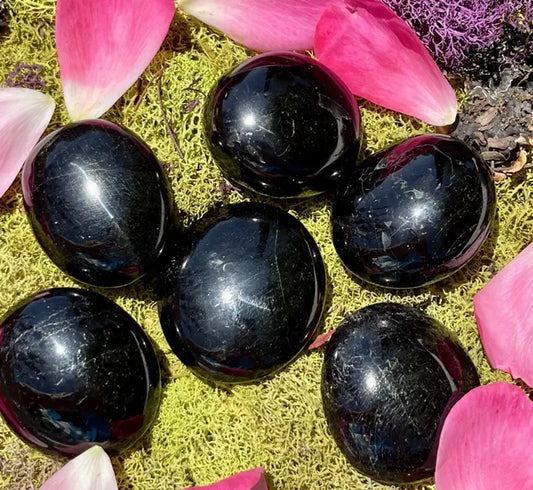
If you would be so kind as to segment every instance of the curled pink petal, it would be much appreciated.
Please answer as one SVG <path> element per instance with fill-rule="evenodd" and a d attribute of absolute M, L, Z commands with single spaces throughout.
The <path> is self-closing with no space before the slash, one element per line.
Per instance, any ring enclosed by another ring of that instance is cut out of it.
<path fill-rule="evenodd" d="M 519 387 L 501 382 L 476 388 L 470 391 L 455 404 L 445 420 L 441 434 L 437 456 L 435 480 L 437 490 L 519 490 L 533 489 L 533 466 L 530 461 L 533 450 L 533 404 Z"/>
<path fill-rule="evenodd" d="M 74 121 L 84 119 L 97 118 L 107 111 L 140 76 L 159 49 L 167 33 L 175 11 L 174 0 L 58 0 L 56 14 L 56 42 L 65 102 L 70 118 Z"/>
<path fill-rule="evenodd" d="M 318 24 L 315 39 L 315 52 L 319 60 L 338 74 L 355 94 L 381 106 L 418 118 L 432 125 L 441 126 L 452 124 L 455 120 L 457 112 L 457 102 L 455 93 L 423 45 L 406 23 L 402 20 L 380 0 L 346 0 L 345 6 L 331 5 L 325 10 Z"/>
<path fill-rule="evenodd" d="M 0 88 L 0 197 L 4 194 L 15 179 L 24 162 L 48 125 L 55 109 L 55 103 L 51 97 L 34 90 L 23 88 Z"/>
<path fill-rule="evenodd" d="M 41 490 L 118 490 L 116 479 L 110 459 L 103 449 L 99 446 L 94 446 L 89 449 L 70 461 L 58 471 L 39 488 Z"/>
<path fill-rule="evenodd" d="M 343 4 L 343 0 L 178 0 L 178 5 L 180 9 L 207 24 L 225 33 L 235 41 L 247 47 L 256 51 L 292 50 L 301 51 L 312 49 L 315 29 L 322 13 L 328 4 L 332 3 Z"/>
<path fill-rule="evenodd" d="M 474 310 L 483 346 L 486 354 L 491 365 L 495 368 L 511 374 L 515 378 L 520 378 L 529 385 L 533 387 L 533 242 L 517 256 L 504 268 L 482 289 L 474 296 Z"/>
<path fill-rule="evenodd" d="M 310 351 L 317 349 L 327 343 L 336 330 L 336 328 L 332 329 L 326 333 L 317 336 L 313 343 L 306 349 Z"/>
<path fill-rule="evenodd" d="M 268 490 L 267 484 L 264 477 L 264 469 L 261 467 L 256 468 L 239 473 L 221 481 L 212 484 L 207 486 L 197 487 L 192 487 L 196 490 Z"/>

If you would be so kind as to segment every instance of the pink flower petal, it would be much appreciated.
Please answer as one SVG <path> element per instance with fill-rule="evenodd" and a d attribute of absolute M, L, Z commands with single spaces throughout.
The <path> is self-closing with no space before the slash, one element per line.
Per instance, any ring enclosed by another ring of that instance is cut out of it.
<path fill-rule="evenodd" d="M 306 349 L 310 351 L 313 350 L 320 348 L 323 345 L 327 343 L 336 330 L 336 328 L 332 329 L 326 333 L 317 336 L 313 343 Z"/>
<path fill-rule="evenodd" d="M 509 373 L 515 378 L 521 378 L 529 385 L 533 387 L 533 242 L 504 268 L 481 290 L 474 297 L 474 310 L 483 346 L 489 361 L 493 367 Z"/>
<path fill-rule="evenodd" d="M 339 75 L 355 94 L 387 108 L 416 117 L 430 124 L 441 126 L 453 123 L 457 113 L 457 102 L 455 93 L 423 45 L 406 23 L 397 16 L 384 4 L 379 0 L 347 0 L 345 6 L 331 5 L 325 11 L 318 24 L 315 39 L 315 52 L 319 60 Z"/>
<path fill-rule="evenodd" d="M 94 446 L 70 461 L 58 471 L 39 488 L 41 490 L 118 490 L 115 476 L 110 459 L 103 449 L 99 446 Z"/>
<path fill-rule="evenodd" d="M 5 193 L 15 179 L 24 162 L 48 125 L 55 109 L 55 103 L 51 97 L 34 90 L 23 88 L 0 88 L 0 197 Z"/>
<path fill-rule="evenodd" d="M 178 0 L 178 6 L 185 12 L 197 18 L 203 22 L 225 33 L 235 41 L 255 51 L 292 50 L 301 51 L 312 49 L 315 29 L 322 13 L 328 4 L 332 3 L 343 4 L 343 0 Z"/>
<path fill-rule="evenodd" d="M 167 33 L 175 11 L 174 0 L 58 0 L 56 15 L 56 41 L 65 103 L 72 121 L 99 117 L 108 110 L 137 79 L 145 69 L 159 49 Z"/>
<path fill-rule="evenodd" d="M 476 388 L 470 391 L 459 400 L 451 410 L 444 423 L 440 438 L 437 458 L 435 480 L 437 490 L 520 490 L 533 489 L 533 466 L 530 461 L 533 450 L 533 404 L 519 387 L 501 382 Z"/>
<path fill-rule="evenodd" d="M 257 468 L 245 471 L 213 484 L 207 486 L 197 487 L 192 487 L 196 490 L 268 490 L 267 484 L 264 478 L 264 470 L 261 466 Z"/>

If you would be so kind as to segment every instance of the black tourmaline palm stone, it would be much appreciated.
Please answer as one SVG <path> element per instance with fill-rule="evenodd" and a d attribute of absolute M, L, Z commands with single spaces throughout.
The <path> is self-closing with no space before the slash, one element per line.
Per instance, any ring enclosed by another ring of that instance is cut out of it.
<path fill-rule="evenodd" d="M 380 482 L 399 485 L 423 480 L 433 476 L 440 431 L 445 417 L 462 395 L 479 384 L 477 373 L 472 363 L 461 347 L 445 333 L 441 324 L 415 308 L 391 303 L 381 303 L 361 309 L 341 324 L 327 345 L 322 378 L 322 399 L 329 428 L 341 450 L 358 471 Z"/>
<path fill-rule="evenodd" d="M 376 285 L 394 288 L 407 288 L 423 286 L 446 277 L 467 263 L 479 249 L 489 232 L 496 208 L 495 189 L 490 169 L 473 150 L 460 140 L 442 135 L 427 134 L 411 138 L 362 162 L 356 169 L 345 191 L 334 203 L 332 213 L 333 239 L 336 250 L 346 267 L 358 277 Z"/>
<path fill-rule="evenodd" d="M 271 374 L 291 362 L 310 342 L 316 332 L 324 304 L 326 281 L 324 265 L 316 244 L 305 228 L 298 220 L 279 208 L 256 203 L 243 203 L 222 208 L 216 215 L 201 218 L 190 232 L 190 240 L 186 250 L 171 257 L 167 266 L 162 268 L 164 276 L 163 287 L 165 296 L 160 317 L 163 330 L 169 345 L 183 363 L 192 368 L 198 376 L 219 382 L 250 382 Z"/>
<path fill-rule="evenodd" d="M 43 139 L 36 147 L 24 165 L 22 176 L 23 197 L 28 216 L 38 241 L 57 266 L 80 282 L 102 287 L 113 287 L 126 285 L 135 281 L 151 270 L 160 256 L 164 247 L 169 220 L 170 203 L 164 174 L 154 154 L 143 142 L 127 129 L 102 120 L 88 120 L 63 127 Z"/>
<path fill-rule="evenodd" d="M 309 57 L 289 52 L 261 54 L 240 65 L 220 80 L 211 95 L 205 111 L 205 130 L 208 142 L 216 162 L 224 174 L 232 183 L 265 195 L 281 198 L 307 196 L 338 188 L 355 167 L 360 144 L 360 113 L 355 99 L 343 82 L 327 68 Z"/>
<path fill-rule="evenodd" d="M 7 11 L 5 6 L 3 0 L 0 0 L 0 33 L 2 32 L 5 27 L 7 27 Z"/>
<path fill-rule="evenodd" d="M 133 444 L 148 430 L 158 411 L 161 387 L 158 361 L 151 343 L 139 325 L 123 310 L 113 302 L 96 293 L 71 288 L 49 290 L 38 294 L 13 309 L 0 324 L 0 411 L 6 422 L 18 436 L 42 450 L 54 450 L 69 455 L 79 454 L 94 445 L 101 445 L 110 451 L 117 452 Z"/>

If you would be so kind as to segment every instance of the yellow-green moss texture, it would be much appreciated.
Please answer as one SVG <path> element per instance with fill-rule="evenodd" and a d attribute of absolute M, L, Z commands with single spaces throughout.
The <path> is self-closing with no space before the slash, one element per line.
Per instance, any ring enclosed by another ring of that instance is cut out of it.
<path fill-rule="evenodd" d="M 126 309 L 143 327 L 167 360 L 161 411 L 150 433 L 128 453 L 113 460 L 120 489 L 167 490 L 206 484 L 255 466 L 264 465 L 274 490 L 311 489 L 341 489 L 360 490 L 386 488 L 357 474 L 347 463 L 328 434 L 320 399 L 320 379 L 323 351 L 307 354 L 272 379 L 257 384 L 218 390 L 194 377 L 177 359 L 167 345 L 158 322 L 157 304 L 151 290 L 139 284 L 126 290 L 100 291 Z M 204 97 L 189 86 L 207 93 L 223 72 L 252 54 L 178 12 L 163 47 L 141 78 L 141 87 L 133 86 L 105 117 L 112 121 L 128 126 L 151 146 L 160 160 L 166 163 L 178 216 L 185 226 L 214 206 L 244 199 L 239 193 L 222 194 L 219 189 L 221 177 L 202 139 L 201 116 Z M 499 269 L 527 245 L 533 236 L 533 175 L 525 172 L 498 185 L 498 219 L 490 238 L 473 262 L 449 279 L 416 292 L 387 292 L 363 285 L 350 278 L 333 249 L 329 225 L 330 202 L 324 198 L 282 205 L 302 221 L 317 241 L 326 263 L 331 285 L 329 306 L 321 327 L 324 332 L 338 325 L 343 317 L 358 308 L 378 301 L 395 301 L 420 306 L 456 333 L 477 367 L 483 384 L 508 377 L 492 370 L 484 357 L 473 314 L 472 297 L 488 280 L 492 270 Z M 0 316 L 29 294 L 51 287 L 77 285 L 54 266 L 37 244 L 23 211 L 19 180 L 0 201 Z M 68 121 L 61 94 L 53 32 L 55 0 L 7 0 L 10 16 L 10 30 L 0 38 L 0 85 L 19 62 L 43 64 L 47 91 L 59 104 L 49 131 Z M 36 488 L 65 461 L 47 457 L 25 445 L 0 421 L 0 488 L 16 490 Z M 362 103 L 366 154 L 382 148 L 428 129 L 418 122 Z M 184 157 L 182 161 L 176 152 L 163 124 L 156 83 L 147 84 L 162 68 L 162 101 L 175 129 Z M 148 85 L 145 95 L 137 105 L 139 94 Z"/>

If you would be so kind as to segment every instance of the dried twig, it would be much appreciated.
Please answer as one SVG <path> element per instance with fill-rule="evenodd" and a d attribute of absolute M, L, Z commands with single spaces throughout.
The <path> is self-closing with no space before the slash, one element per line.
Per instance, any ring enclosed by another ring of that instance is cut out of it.
<path fill-rule="evenodd" d="M 137 94 L 134 100 L 135 104 L 135 107 L 133 108 L 136 108 L 141 96 L 142 92 L 142 81 L 140 77 L 139 79 L 138 77 L 136 86 L 137 90 Z"/>
<path fill-rule="evenodd" d="M 200 103 L 200 99 L 194 99 L 194 100 L 187 102 L 182 109 L 182 113 L 188 113 L 193 111 Z M 208 96 L 201 90 L 194 88 L 197 83 L 202 80 L 202 77 L 197 77 L 191 82 L 189 86 L 183 90 L 192 91 L 201 94 L 204 98 Z"/>
<path fill-rule="evenodd" d="M 224 197 L 237 189 L 233 186 L 223 178 L 222 178 L 219 185 L 219 192 L 221 193 L 222 197 Z"/>
<path fill-rule="evenodd" d="M 160 69 L 148 82 L 144 88 L 142 92 L 138 97 L 138 99 L 134 107 L 134 112 L 136 112 L 137 111 L 145 96 L 149 88 L 153 83 L 156 80 L 161 78 L 163 74 L 164 69 Z"/>
<path fill-rule="evenodd" d="M 184 156 L 181 150 L 177 141 L 176 135 L 173 128 L 169 121 L 163 104 L 162 97 L 162 87 L 161 83 L 162 75 L 157 78 L 157 86 L 158 100 L 164 122 L 167 130 L 177 152 L 182 159 L 184 159 Z"/>
<path fill-rule="evenodd" d="M 199 89 L 194 88 L 194 84 L 195 85 L 202 80 L 202 77 L 198 77 L 194 79 L 193 80 L 189 86 L 184 89 L 184 90 L 193 91 L 199 93 L 205 97 L 207 97 L 207 96 L 204 92 Z"/>

